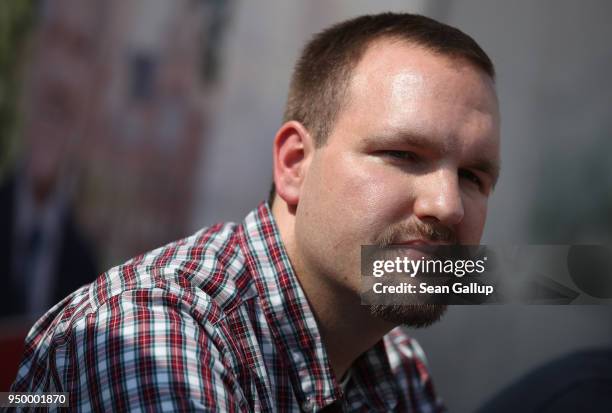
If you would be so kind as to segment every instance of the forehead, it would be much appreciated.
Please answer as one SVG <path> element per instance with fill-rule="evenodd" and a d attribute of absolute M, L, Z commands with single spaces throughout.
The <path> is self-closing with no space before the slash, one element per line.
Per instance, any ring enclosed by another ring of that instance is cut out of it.
<path fill-rule="evenodd" d="M 487 74 L 465 58 L 445 55 L 406 41 L 397 39 L 378 39 L 369 45 L 353 71 L 349 84 L 348 93 L 349 102 L 358 102 L 364 98 L 370 102 L 374 99 L 394 104 L 400 103 L 411 98 L 432 98 L 463 103 L 478 110 L 489 111 L 497 109 L 497 100 L 493 81 Z"/>
<path fill-rule="evenodd" d="M 459 141 L 477 140 L 481 144 L 489 143 L 495 145 L 499 132 L 499 117 L 497 100 L 493 80 L 485 73 L 463 58 L 442 55 L 402 40 L 380 39 L 369 45 L 362 58 L 353 71 L 348 87 L 347 99 L 335 126 L 372 133 L 390 133 L 396 130 L 407 131 L 442 139 L 449 144 Z"/>

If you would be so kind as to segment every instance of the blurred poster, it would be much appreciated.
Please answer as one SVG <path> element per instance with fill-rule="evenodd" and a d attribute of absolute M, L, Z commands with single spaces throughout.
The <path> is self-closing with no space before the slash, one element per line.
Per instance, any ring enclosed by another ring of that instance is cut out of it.
<path fill-rule="evenodd" d="M 204 0 L 112 0 L 101 2 L 74 0 L 3 2 L 1 17 L 11 23 L 12 38 L 4 37 L 4 45 L 13 45 L 13 50 L 3 49 L 3 60 L 11 64 L 15 79 L 20 79 L 20 88 L 5 106 L 12 111 L 14 122 L 3 138 L 1 193 L 6 221 L 3 225 L 1 267 L 8 287 L 2 314 L 27 314 L 37 316 L 82 284 L 92 281 L 98 273 L 131 257 L 186 235 L 191 212 L 197 165 L 207 141 L 207 109 L 215 105 L 215 89 L 221 74 L 219 50 L 225 27 L 229 21 L 231 2 Z"/>

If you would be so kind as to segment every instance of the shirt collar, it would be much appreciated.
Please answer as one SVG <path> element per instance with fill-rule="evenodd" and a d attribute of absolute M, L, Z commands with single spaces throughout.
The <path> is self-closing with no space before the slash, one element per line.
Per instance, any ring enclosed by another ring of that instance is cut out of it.
<path fill-rule="evenodd" d="M 239 231 L 244 231 L 238 238 L 246 258 L 247 267 L 254 278 L 259 294 L 263 298 L 262 302 L 266 317 L 279 350 L 283 355 L 290 373 L 292 384 L 299 402 L 303 406 L 322 407 L 339 398 L 342 393 L 334 378 L 320 335 L 316 321 L 307 300 L 290 263 L 287 253 L 282 243 L 278 229 L 267 203 L 263 203 L 248 215 Z"/>
<path fill-rule="evenodd" d="M 351 367 L 351 376 L 350 380 L 353 381 L 354 387 L 349 386 L 348 392 L 357 390 L 369 406 L 371 411 L 380 410 L 381 406 L 384 406 L 384 411 L 396 411 L 396 407 L 398 403 L 398 395 L 402 392 L 406 392 L 406 389 L 400 389 L 395 381 L 388 358 L 388 354 L 386 348 L 386 340 L 383 338 L 374 346 L 358 358 Z"/>
<path fill-rule="evenodd" d="M 262 203 L 246 217 L 239 231 L 238 239 L 245 256 L 248 269 L 253 276 L 262 301 L 265 314 L 275 340 L 285 360 L 298 401 L 306 410 L 323 407 L 342 397 L 342 391 L 334 375 L 314 316 L 292 267 L 287 253 L 283 245 L 273 216 L 267 203 Z M 396 395 L 398 390 L 394 382 L 390 380 L 392 376 L 383 339 L 378 344 L 358 358 L 351 368 L 352 374 L 351 380 L 368 404 L 382 406 L 392 409 L 397 403 Z"/>

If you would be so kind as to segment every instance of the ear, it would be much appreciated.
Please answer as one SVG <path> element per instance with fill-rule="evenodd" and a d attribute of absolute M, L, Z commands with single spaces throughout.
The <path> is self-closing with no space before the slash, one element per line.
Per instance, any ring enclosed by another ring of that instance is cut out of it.
<path fill-rule="evenodd" d="M 302 186 L 314 149 L 314 143 L 310 134 L 302 124 L 296 121 L 289 121 L 282 125 L 275 137 L 273 147 L 274 180 L 277 194 L 281 198 L 290 206 L 296 206 L 299 201 Z"/>

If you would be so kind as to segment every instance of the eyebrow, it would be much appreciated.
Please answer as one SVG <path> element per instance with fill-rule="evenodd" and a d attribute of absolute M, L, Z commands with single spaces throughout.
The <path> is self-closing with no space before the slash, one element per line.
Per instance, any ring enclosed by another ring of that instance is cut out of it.
<path fill-rule="evenodd" d="M 365 142 L 370 142 L 378 144 L 407 144 L 414 147 L 426 149 L 431 152 L 435 152 L 437 154 L 442 154 L 450 150 L 442 142 L 422 134 L 402 131 L 395 132 L 392 132 L 388 134 L 383 134 L 372 136 L 365 138 Z"/>
<path fill-rule="evenodd" d="M 363 141 L 379 144 L 404 144 L 424 149 L 437 155 L 441 155 L 450 150 L 450 148 L 439 140 L 435 139 L 423 134 L 405 131 L 394 131 L 388 134 L 383 134 L 366 137 Z M 501 166 L 499 161 L 493 160 L 486 158 L 478 158 L 469 163 L 467 168 L 478 170 L 488 175 L 492 178 L 492 187 L 494 188 L 499 178 Z"/>

